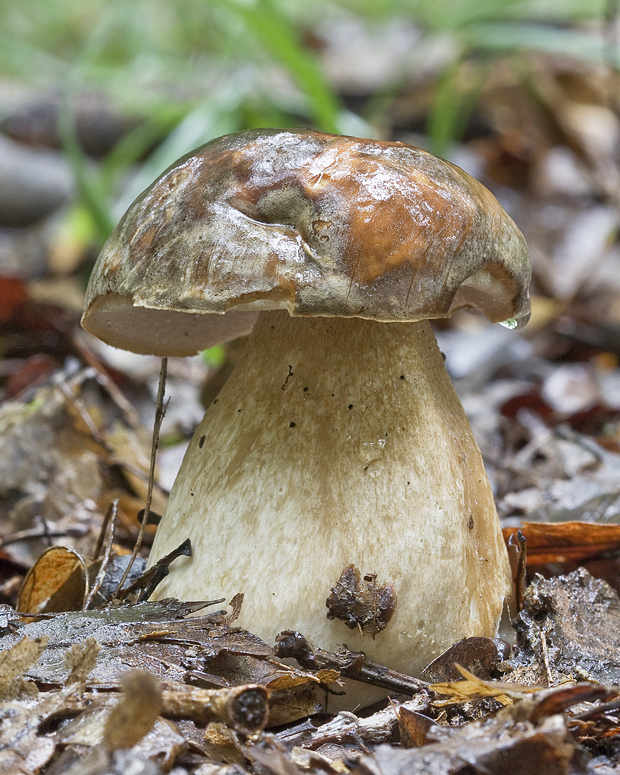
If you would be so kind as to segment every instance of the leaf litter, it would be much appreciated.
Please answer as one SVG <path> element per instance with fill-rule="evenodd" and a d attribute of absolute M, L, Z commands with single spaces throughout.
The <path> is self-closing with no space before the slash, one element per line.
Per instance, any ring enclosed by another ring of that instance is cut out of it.
<path fill-rule="evenodd" d="M 620 310 L 618 306 L 618 105 L 600 90 L 600 71 L 576 68 L 561 57 L 531 58 L 530 89 L 524 89 L 500 66 L 479 95 L 488 134 L 470 138 L 454 152 L 475 165 L 525 230 L 534 260 L 533 322 L 520 334 L 480 325 L 464 312 L 439 333 L 440 344 L 475 431 L 491 475 L 513 564 L 519 610 L 501 639 L 472 638 L 450 647 L 419 676 L 400 675 L 345 648 L 333 655 L 294 631 L 282 633 L 275 647 L 234 626 L 241 597 L 210 614 L 182 601 L 147 602 L 148 594 L 186 546 L 144 576 L 144 551 L 129 566 L 139 533 L 147 549 L 153 528 L 141 513 L 146 503 L 153 519 L 164 510 L 166 493 L 149 474 L 149 439 L 139 420 L 149 389 L 75 329 L 67 310 L 37 301 L 43 289 L 14 277 L 0 277 L 0 332 L 4 353 L 0 382 L 0 773 L 163 773 L 213 775 L 328 773 L 391 775 L 398 773 L 620 773 L 620 664 L 618 636 L 620 573 Z M 391 699 L 355 712 L 324 713 L 325 697 L 341 691 L 343 679 L 388 690 Z M 396 125 L 419 110 L 418 97 L 402 93 L 386 111 L 386 121 Z M 225 601 L 205 601 L 207 609 Z"/>

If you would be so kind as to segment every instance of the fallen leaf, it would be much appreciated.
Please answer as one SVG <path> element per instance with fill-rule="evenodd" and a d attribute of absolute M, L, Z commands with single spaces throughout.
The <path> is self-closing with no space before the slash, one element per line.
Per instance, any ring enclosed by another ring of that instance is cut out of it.
<path fill-rule="evenodd" d="M 8 650 L 0 652 L 0 700 L 5 701 L 14 699 L 23 694 L 32 695 L 37 693 L 36 686 L 25 678 L 25 674 L 37 663 L 45 649 L 48 641 L 46 637 L 34 639 L 24 637 Z"/>
<path fill-rule="evenodd" d="M 25 578 L 18 600 L 18 609 L 25 613 L 33 613 L 80 610 L 88 592 L 88 573 L 85 561 L 76 551 L 60 546 L 56 546 L 49 549 L 43 553 L 31 568 Z"/>
<path fill-rule="evenodd" d="M 569 522 L 551 523 L 526 522 L 519 528 L 527 540 L 527 565 L 541 565 L 546 563 L 583 562 L 606 553 L 620 551 L 620 525 L 608 525 L 574 521 Z M 506 541 L 515 532 L 515 528 L 502 528 Z"/>
<path fill-rule="evenodd" d="M 121 684 L 123 691 L 123 696 L 107 718 L 104 728 L 104 741 L 108 749 L 112 751 L 123 748 L 132 748 L 150 731 L 158 716 L 161 709 L 161 687 L 155 678 L 146 670 L 132 670 L 122 675 Z"/>

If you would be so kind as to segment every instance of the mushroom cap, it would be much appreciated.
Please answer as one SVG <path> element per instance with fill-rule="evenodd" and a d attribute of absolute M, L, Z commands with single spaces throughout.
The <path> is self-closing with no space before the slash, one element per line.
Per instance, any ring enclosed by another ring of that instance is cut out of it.
<path fill-rule="evenodd" d="M 460 168 L 425 151 L 399 142 L 384 142 L 305 131 L 259 130 L 238 133 L 216 139 L 177 161 L 134 201 L 104 246 L 92 274 L 87 293 L 83 327 L 109 344 L 136 352 L 163 355 L 187 355 L 251 331 L 259 310 L 287 309 L 291 316 L 343 316 L 399 323 L 448 316 L 458 307 L 476 307 L 493 322 L 529 318 L 530 261 L 523 235 L 492 194 Z"/>

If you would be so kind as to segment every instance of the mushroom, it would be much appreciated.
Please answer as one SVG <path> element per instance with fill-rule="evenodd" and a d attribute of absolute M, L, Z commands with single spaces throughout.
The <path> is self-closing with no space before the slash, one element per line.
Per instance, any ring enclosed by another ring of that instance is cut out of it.
<path fill-rule="evenodd" d="M 459 307 L 476 307 L 492 322 L 528 319 L 529 257 L 522 234 L 491 193 L 459 168 L 411 145 L 301 131 L 255 130 L 216 139 L 175 163 L 133 203 L 104 247 L 90 280 L 83 326 L 111 345 L 142 353 L 184 356 L 252 331 L 236 369 L 206 413 L 189 446 L 152 549 L 152 563 L 190 536 L 194 557 L 176 560 L 158 595 L 199 600 L 245 592 L 239 624 L 271 642 L 280 630 L 295 629 L 328 650 L 343 644 L 397 670 L 416 673 L 452 643 L 470 635 L 494 636 L 511 590 L 508 559 L 481 454 L 446 370 L 428 319 L 446 317 Z"/>

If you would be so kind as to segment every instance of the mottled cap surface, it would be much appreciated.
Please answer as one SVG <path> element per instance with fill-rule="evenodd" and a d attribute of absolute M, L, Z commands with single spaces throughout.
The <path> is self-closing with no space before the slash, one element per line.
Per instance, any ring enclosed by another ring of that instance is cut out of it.
<path fill-rule="evenodd" d="M 530 266 L 526 244 L 518 228 L 487 189 L 456 166 L 409 145 L 301 131 L 255 130 L 218 138 L 178 161 L 135 200 L 105 245 L 93 271 L 87 294 L 84 328 L 110 344 L 137 352 L 183 356 L 250 331 L 260 310 L 285 308 L 293 316 L 339 316 L 403 322 L 447 316 L 460 306 L 476 307 L 493 322 L 528 317 Z"/>

